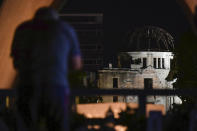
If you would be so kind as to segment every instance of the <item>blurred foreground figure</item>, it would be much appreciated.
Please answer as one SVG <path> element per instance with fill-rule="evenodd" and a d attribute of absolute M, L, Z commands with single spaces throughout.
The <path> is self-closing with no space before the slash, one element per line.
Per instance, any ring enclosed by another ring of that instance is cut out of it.
<path fill-rule="evenodd" d="M 18 98 L 17 99 L 17 108 L 20 115 L 24 121 L 27 130 L 38 131 L 40 123 L 40 118 L 46 118 L 47 128 L 51 131 L 68 131 L 67 127 L 68 119 L 67 109 L 69 102 L 69 85 L 67 79 L 68 65 L 70 60 L 73 68 L 76 69 L 81 69 L 81 60 L 79 46 L 76 34 L 72 27 L 67 24 L 59 19 L 57 12 L 52 9 L 48 8 L 40 8 L 36 13 L 33 19 L 22 24 L 16 29 L 14 40 L 12 46 L 11 52 L 11 56 L 13 59 L 14 67 L 17 71 L 18 75 L 17 80 L 17 86 L 16 84 Z"/>

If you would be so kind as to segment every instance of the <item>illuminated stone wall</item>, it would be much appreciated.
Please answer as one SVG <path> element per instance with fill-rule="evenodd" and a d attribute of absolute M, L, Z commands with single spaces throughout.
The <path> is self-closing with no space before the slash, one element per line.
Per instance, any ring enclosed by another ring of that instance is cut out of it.
<path fill-rule="evenodd" d="M 98 84 L 99 88 L 105 88 L 109 89 L 113 88 L 113 78 L 117 78 L 118 82 L 118 88 L 122 88 L 122 89 L 126 88 L 137 89 L 144 89 L 144 83 L 145 85 L 144 79 L 148 78 L 153 80 L 152 81 L 152 88 L 155 89 L 163 89 L 168 88 L 172 89 L 172 83 L 167 82 L 165 79 L 168 75 L 170 70 L 170 60 L 174 58 L 172 52 L 162 52 L 141 51 L 137 52 L 124 52 L 133 58 L 128 60 L 128 61 L 132 61 L 137 59 L 141 59 L 139 63 L 132 63 L 130 68 L 105 68 L 101 70 L 98 71 L 99 75 L 99 77 Z M 149 103 L 160 104 L 164 105 L 164 106 L 167 110 L 171 104 L 170 97 L 162 97 L 156 96 L 158 97 L 149 96 L 147 100 Z M 135 96 L 128 96 L 124 97 L 118 96 L 118 102 L 131 102 L 138 103 L 138 98 Z M 103 96 L 103 102 L 113 102 L 113 96 Z M 158 60 L 158 58 L 161 60 L 159 64 L 157 60 L 156 62 L 156 67 L 154 67 L 154 59 Z M 143 67 L 143 59 L 146 58 L 146 67 Z M 162 59 L 164 60 L 162 63 Z"/>
<path fill-rule="evenodd" d="M 144 78 L 152 78 L 153 80 L 153 88 L 159 89 L 157 88 L 162 88 L 159 78 L 157 76 L 156 72 L 152 69 L 148 69 L 139 71 L 133 70 L 129 70 L 113 69 L 109 69 L 111 70 L 105 69 L 107 70 L 100 70 L 99 73 L 99 88 L 102 88 L 109 89 L 113 88 L 113 78 L 118 78 L 118 88 L 124 89 L 126 88 L 139 89 L 143 89 L 144 87 Z M 113 102 L 113 96 L 103 96 L 103 102 Z M 126 101 L 124 97 L 118 97 L 118 101 L 121 102 L 126 102 L 127 100 Z M 138 102 L 138 101 L 134 96 L 132 102 Z"/>

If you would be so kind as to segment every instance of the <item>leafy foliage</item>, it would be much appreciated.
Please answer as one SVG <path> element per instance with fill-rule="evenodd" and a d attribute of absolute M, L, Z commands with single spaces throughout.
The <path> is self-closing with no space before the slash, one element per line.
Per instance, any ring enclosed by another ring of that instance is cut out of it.
<path fill-rule="evenodd" d="M 84 88 L 93 89 L 98 88 L 96 84 L 98 82 L 88 82 L 87 85 L 88 83 L 87 87 L 85 87 L 83 81 L 86 76 L 87 76 L 86 72 L 80 71 L 71 71 L 70 73 L 69 71 L 69 76 L 68 76 L 71 88 L 73 89 L 80 88 Z M 79 103 L 95 103 L 102 102 L 102 98 L 99 96 L 82 96 L 80 97 L 79 98 Z"/>
<path fill-rule="evenodd" d="M 180 89 L 185 88 L 196 88 L 197 86 L 197 39 L 196 35 L 192 32 L 188 32 L 184 33 L 180 40 L 180 41 L 174 52 L 175 56 L 171 64 L 171 70 L 167 78 L 165 78 L 169 81 L 173 80 L 173 79 L 177 78 L 177 81 L 173 84 L 174 88 Z M 165 124 L 165 130 L 168 131 L 185 131 L 189 129 L 189 121 L 190 117 L 189 117 L 192 110 L 193 109 L 195 109 L 196 98 L 195 98 L 191 96 L 180 96 L 183 101 L 184 102 L 180 105 L 173 105 L 173 110 L 169 111 L 166 117 Z M 176 121 L 177 124 L 173 123 Z"/>
<path fill-rule="evenodd" d="M 81 96 L 79 100 L 79 103 L 84 103 L 82 104 L 87 103 L 98 103 L 103 101 L 102 97 L 100 96 Z M 94 89 L 98 88 L 96 84 L 97 83 L 92 82 L 94 83 L 88 83 L 88 86 L 86 88 L 90 89 Z"/>
<path fill-rule="evenodd" d="M 120 125 L 127 126 L 127 130 L 130 131 L 141 131 L 146 130 L 146 117 L 143 115 L 141 115 L 137 112 L 138 110 L 127 107 L 127 109 L 126 110 L 119 113 L 120 118 L 115 120 L 114 115 L 110 107 L 106 113 L 106 117 L 105 119 L 101 119 L 98 124 L 99 124 L 101 128 L 97 131 L 114 131 L 114 129 L 112 127 L 117 124 Z M 83 127 L 87 125 L 86 120 L 86 118 L 83 118 L 85 117 L 78 114 L 75 114 L 75 116 L 73 120 L 72 125 L 76 124 L 79 129 L 81 125 Z M 77 122 L 79 121 L 80 123 Z"/>
<path fill-rule="evenodd" d="M 70 71 L 68 75 L 68 79 L 69 81 L 70 87 L 74 89 L 76 88 L 80 88 L 84 87 L 83 84 L 83 80 L 85 76 L 86 78 L 86 73 L 82 71 Z"/>
<path fill-rule="evenodd" d="M 170 111 L 169 111 L 165 117 L 164 122 L 164 131 L 185 131 L 189 130 L 190 114 L 192 110 L 193 108 L 194 110 L 194 103 L 189 102 L 185 102 L 181 105 L 172 105 L 175 107 Z"/>
<path fill-rule="evenodd" d="M 129 108 L 128 106 L 126 110 L 119 113 L 120 119 L 120 124 L 123 125 L 127 126 L 128 127 L 128 131 L 132 130 L 133 131 L 141 131 L 146 130 L 146 118 L 145 116 L 140 114 L 137 111 L 139 110 Z"/>
<path fill-rule="evenodd" d="M 71 115 L 70 120 L 70 130 L 73 131 L 77 130 L 77 129 L 82 127 L 86 127 L 87 123 L 86 124 L 86 119 L 84 115 L 79 114 L 75 112 L 71 112 L 71 113 L 70 117 Z"/>
<path fill-rule="evenodd" d="M 190 32 L 187 32 L 181 37 L 180 42 L 176 48 L 174 53 L 175 55 L 175 59 L 173 59 L 172 64 L 171 70 L 168 77 L 167 76 L 167 80 L 171 80 L 175 78 L 177 78 L 177 81 L 174 86 L 176 88 L 192 88 L 197 87 L 197 48 L 197 38 L 194 33 Z"/>

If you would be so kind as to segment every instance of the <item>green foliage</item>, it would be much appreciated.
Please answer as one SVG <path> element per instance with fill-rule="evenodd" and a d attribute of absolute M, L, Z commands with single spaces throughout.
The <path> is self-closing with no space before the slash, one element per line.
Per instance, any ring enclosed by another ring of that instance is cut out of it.
<path fill-rule="evenodd" d="M 83 86 L 83 80 L 85 76 L 86 78 L 86 73 L 82 71 L 70 71 L 68 75 L 68 77 L 69 83 L 71 88 L 82 88 Z"/>
<path fill-rule="evenodd" d="M 103 100 L 101 96 L 81 96 L 79 100 L 79 103 L 84 103 L 82 104 L 89 103 L 96 103 L 104 101 Z M 86 88 L 90 89 L 94 89 L 98 88 L 94 83 L 89 83 L 87 88 L 86 86 Z"/>
<path fill-rule="evenodd" d="M 174 53 L 175 55 L 175 59 L 173 60 L 171 70 L 168 77 L 167 76 L 167 80 L 171 80 L 175 78 L 177 78 L 177 81 L 174 86 L 176 88 L 192 88 L 197 87 L 197 48 L 197 38 L 194 33 L 190 32 L 186 32 L 181 38 L 180 41 L 177 46 Z"/>
<path fill-rule="evenodd" d="M 176 78 L 177 78 L 177 80 L 173 85 L 173 87 L 177 89 L 188 88 L 196 88 L 197 86 L 197 45 L 197 39 L 196 35 L 192 32 L 187 32 L 183 34 L 180 40 L 175 49 L 174 54 L 175 55 L 173 60 L 171 64 L 171 69 L 169 74 L 167 78 L 166 79 L 170 81 Z M 191 97 L 180 96 L 183 101 L 190 102 L 195 101 L 195 98 Z"/>
<path fill-rule="evenodd" d="M 165 117 L 164 122 L 164 131 L 185 131 L 189 130 L 190 114 L 192 110 L 193 108 L 194 110 L 194 103 L 193 103 L 189 101 L 187 102 L 183 102 L 183 104 L 181 105 L 173 105 L 173 109 L 169 111 Z"/>
<path fill-rule="evenodd" d="M 115 121 L 114 115 L 110 107 L 106 114 L 106 118 L 99 121 L 100 122 L 96 124 L 99 124 L 101 127 L 102 128 L 98 131 L 114 131 L 114 129 L 107 125 L 110 123 L 112 123 L 112 125 L 118 124 L 119 125 L 127 126 L 128 127 L 127 130 L 130 131 L 145 131 L 146 129 L 146 122 L 147 120 L 145 116 L 144 115 L 140 115 L 137 111 L 137 110 L 127 107 L 127 109 L 126 110 L 119 113 L 120 119 L 119 117 L 118 122 L 116 119 Z M 72 120 L 71 125 L 71 129 L 76 129 L 78 128 L 87 126 L 88 123 L 85 122 L 87 122 L 85 117 L 76 113 L 72 113 L 72 117 L 71 115 Z"/>
<path fill-rule="evenodd" d="M 70 117 L 71 115 L 70 120 L 70 131 L 74 131 L 79 128 L 81 127 L 85 127 L 87 125 L 86 121 L 86 117 L 83 115 L 79 114 L 75 112 L 71 112 Z"/>
<path fill-rule="evenodd" d="M 84 88 L 93 89 L 98 88 L 96 84 L 96 82 L 89 82 L 87 87 L 85 87 L 83 82 L 84 78 L 88 75 L 85 72 L 81 71 L 71 71 L 68 76 L 70 85 L 72 89 L 80 88 Z M 93 103 L 102 102 L 102 98 L 99 96 L 82 96 L 80 97 L 79 98 L 79 103 Z"/>
<path fill-rule="evenodd" d="M 171 69 L 166 79 L 168 81 L 172 81 L 178 77 L 177 73 L 178 75 L 178 71 L 177 58 L 175 53 L 174 59 L 171 61 L 170 66 L 171 64 Z"/>
<path fill-rule="evenodd" d="M 104 101 L 102 99 L 102 97 L 98 96 L 82 96 L 81 98 L 80 96 L 79 102 L 80 104 L 84 103 L 82 104 L 89 103 L 96 103 Z"/>
<path fill-rule="evenodd" d="M 146 129 L 146 121 L 147 121 L 145 116 L 140 114 L 137 111 L 139 110 L 129 108 L 128 106 L 126 110 L 119 113 L 120 119 L 120 124 L 123 125 L 124 125 L 128 127 L 128 131 L 145 131 Z"/>
<path fill-rule="evenodd" d="M 175 56 L 171 64 L 171 70 L 167 78 L 166 79 L 170 81 L 176 78 L 178 80 L 174 83 L 173 87 L 178 89 L 185 88 L 196 88 L 197 86 L 197 39 L 196 35 L 192 32 L 187 32 L 185 33 L 184 33 L 179 42 L 174 52 Z M 165 130 L 168 131 L 185 131 L 189 129 L 189 121 L 190 117 L 189 117 L 192 110 L 193 109 L 195 109 L 196 98 L 195 98 L 191 96 L 180 96 L 183 102 L 181 105 L 173 105 L 173 109 L 167 113 L 167 115 L 165 119 Z"/>

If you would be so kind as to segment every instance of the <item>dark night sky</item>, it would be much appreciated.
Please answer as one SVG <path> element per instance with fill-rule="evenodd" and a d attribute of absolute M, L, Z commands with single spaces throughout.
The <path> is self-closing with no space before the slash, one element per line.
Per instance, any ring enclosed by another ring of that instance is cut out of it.
<path fill-rule="evenodd" d="M 106 55 L 113 55 L 117 52 L 122 48 L 122 44 L 125 36 L 128 31 L 140 26 L 149 25 L 158 26 L 164 29 L 170 33 L 175 39 L 175 44 L 177 43 L 179 38 L 182 33 L 189 29 L 189 25 L 184 14 L 182 10 L 175 0 L 70 0 L 64 8 L 68 10 L 74 10 L 77 12 L 103 12 L 104 16 L 104 47 Z"/>

